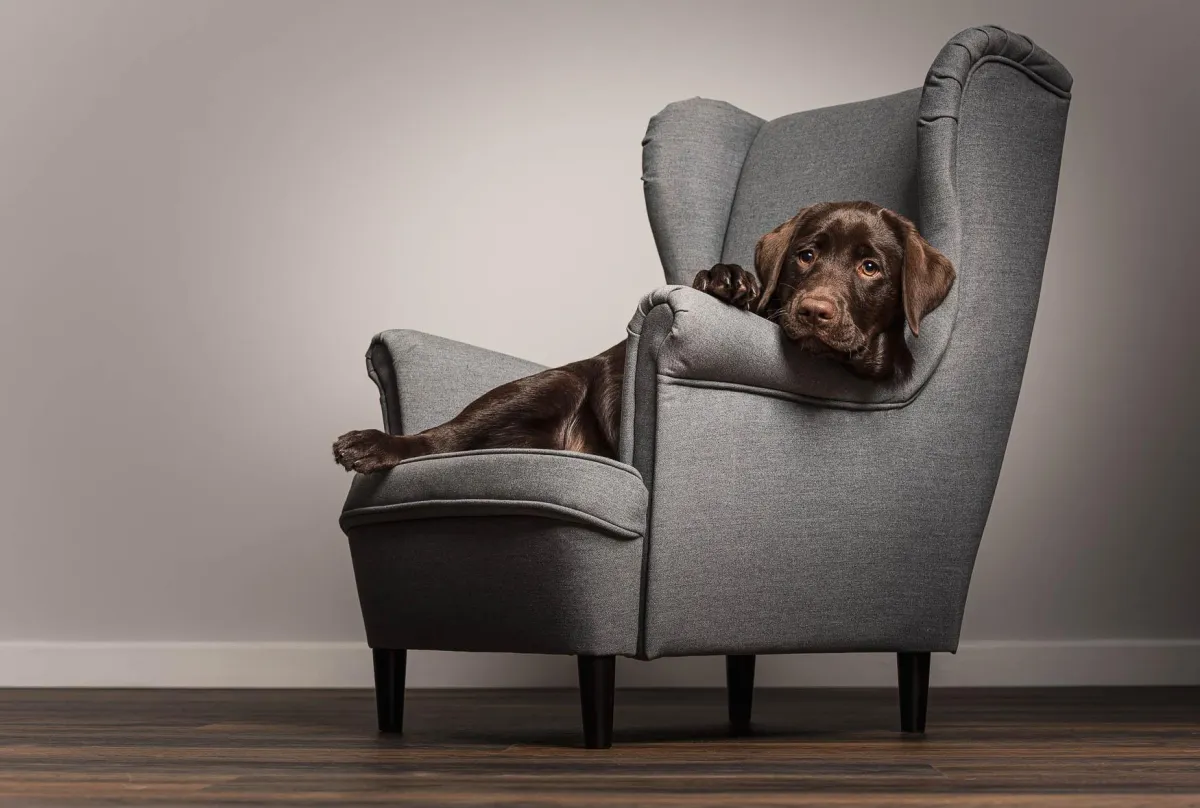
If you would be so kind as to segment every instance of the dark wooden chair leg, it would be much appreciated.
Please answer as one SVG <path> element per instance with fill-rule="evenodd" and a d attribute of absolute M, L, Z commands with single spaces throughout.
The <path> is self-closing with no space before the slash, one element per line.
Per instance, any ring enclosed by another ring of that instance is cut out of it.
<path fill-rule="evenodd" d="M 901 730 L 906 733 L 925 733 L 929 684 L 930 652 L 902 652 L 897 654 L 901 717 Z"/>
<path fill-rule="evenodd" d="M 590 749 L 606 749 L 612 746 L 615 688 L 615 656 L 591 656 L 579 655 L 578 660 L 578 673 L 585 742 L 585 746 Z"/>
<path fill-rule="evenodd" d="M 749 735 L 752 709 L 755 663 L 756 657 L 752 655 L 727 655 L 726 660 L 727 692 L 728 698 L 728 712 L 731 735 Z"/>
<path fill-rule="evenodd" d="M 402 733 L 405 689 L 406 657 L 406 649 L 373 649 L 375 689 L 379 731 L 387 733 Z"/>

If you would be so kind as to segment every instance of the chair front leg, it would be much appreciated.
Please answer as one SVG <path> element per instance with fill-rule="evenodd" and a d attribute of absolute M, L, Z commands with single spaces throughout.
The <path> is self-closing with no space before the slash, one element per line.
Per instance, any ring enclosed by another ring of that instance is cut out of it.
<path fill-rule="evenodd" d="M 586 749 L 607 749 L 612 745 L 615 692 L 615 656 L 591 656 L 579 655 L 578 660 L 579 685 Z"/>
<path fill-rule="evenodd" d="M 372 649 L 373 653 L 375 688 L 379 732 L 387 733 L 402 733 L 405 689 L 406 649 Z"/>

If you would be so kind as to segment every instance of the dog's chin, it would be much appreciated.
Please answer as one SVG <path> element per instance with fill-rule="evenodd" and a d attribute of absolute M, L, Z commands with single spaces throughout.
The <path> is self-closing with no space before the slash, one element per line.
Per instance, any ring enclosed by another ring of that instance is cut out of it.
<path fill-rule="evenodd" d="M 800 321 L 785 317 L 780 324 L 786 336 L 803 350 L 814 355 L 833 358 L 843 362 L 851 362 L 863 356 L 868 349 L 869 341 L 864 334 L 856 330 L 845 330 L 838 334 L 818 333 Z"/>
<path fill-rule="evenodd" d="M 901 335 L 892 337 L 892 331 L 870 336 L 856 330 L 841 339 L 833 339 L 826 335 L 819 335 L 799 322 L 785 323 L 780 323 L 786 336 L 805 352 L 833 360 L 841 364 L 856 376 L 878 382 L 885 381 L 897 376 L 906 377 L 911 373 L 912 357 Z"/>

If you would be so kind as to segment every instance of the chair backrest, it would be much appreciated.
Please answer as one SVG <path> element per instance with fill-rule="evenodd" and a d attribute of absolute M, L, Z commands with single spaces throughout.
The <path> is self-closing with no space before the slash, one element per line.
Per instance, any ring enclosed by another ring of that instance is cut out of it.
<path fill-rule="evenodd" d="M 918 220 L 917 175 L 917 120 L 921 91 L 916 89 L 891 96 L 795 114 L 764 123 L 747 153 L 741 171 L 724 236 L 721 261 L 751 266 L 756 242 L 763 235 L 807 205 L 822 201 L 869 200 Z"/>
<path fill-rule="evenodd" d="M 696 272 L 720 261 L 752 265 L 755 241 L 808 203 L 865 198 L 919 220 L 917 193 L 917 123 L 920 88 L 895 95 L 790 115 L 768 122 L 723 102 L 699 98 L 673 103 L 652 119 L 643 146 L 643 177 L 650 219 L 668 283 L 689 285 Z"/>
<path fill-rule="evenodd" d="M 890 96 L 789 115 L 768 122 L 726 103 L 698 98 L 671 104 L 651 120 L 643 145 L 643 179 L 649 217 L 668 283 L 689 285 L 696 272 L 720 261 L 751 266 L 757 239 L 812 202 L 865 199 L 896 210 L 914 220 L 924 236 L 954 262 L 959 278 L 946 301 L 921 324 L 921 339 L 907 338 L 915 360 L 912 377 L 889 385 L 859 385 L 861 393 L 849 396 L 856 404 L 895 404 L 915 397 L 942 359 L 956 325 L 962 290 L 989 284 L 976 274 L 1002 255 L 963 254 L 964 221 L 983 228 L 965 237 L 1022 244 L 1021 264 L 1033 295 L 992 308 L 1025 307 L 1031 329 L 1048 239 L 1072 77 L 1061 64 L 1024 37 L 990 26 L 961 31 L 940 52 L 921 87 Z M 1027 339 L 1006 347 L 1024 363 Z M 971 120 L 961 127 L 960 121 L 969 110 Z"/>

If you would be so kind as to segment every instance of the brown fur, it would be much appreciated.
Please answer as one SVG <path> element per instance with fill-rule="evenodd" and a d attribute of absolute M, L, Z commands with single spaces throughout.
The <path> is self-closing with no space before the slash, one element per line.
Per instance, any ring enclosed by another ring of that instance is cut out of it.
<path fill-rule="evenodd" d="M 811 205 L 760 239 L 755 252 L 756 275 L 736 265 L 719 264 L 696 275 L 694 287 L 738 307 L 751 310 L 778 323 L 786 335 L 807 350 L 833 358 L 861 377 L 879 380 L 910 371 L 912 358 L 904 339 L 904 322 L 918 335 L 920 320 L 944 301 L 956 277 L 950 262 L 919 235 L 909 219 L 867 202 Z M 377 430 L 354 431 L 341 436 L 333 446 L 335 460 L 347 469 L 367 473 L 386 470 L 409 458 L 428 454 L 495 448 L 537 448 L 575 451 L 616 458 L 626 344 L 622 342 L 597 356 L 510 382 L 485 393 L 449 422 L 415 435 L 389 435 Z"/>
<path fill-rule="evenodd" d="M 904 339 L 905 322 L 917 336 L 921 319 L 943 302 L 956 277 L 951 263 L 920 236 L 910 219 L 868 202 L 846 203 L 823 203 L 807 207 L 758 241 L 755 254 L 756 277 L 737 265 L 719 264 L 697 275 L 694 286 L 779 323 L 786 335 L 813 353 L 829 356 L 864 378 L 882 380 L 911 371 L 912 358 Z M 869 276 L 862 270 L 869 261 L 877 270 Z"/>

